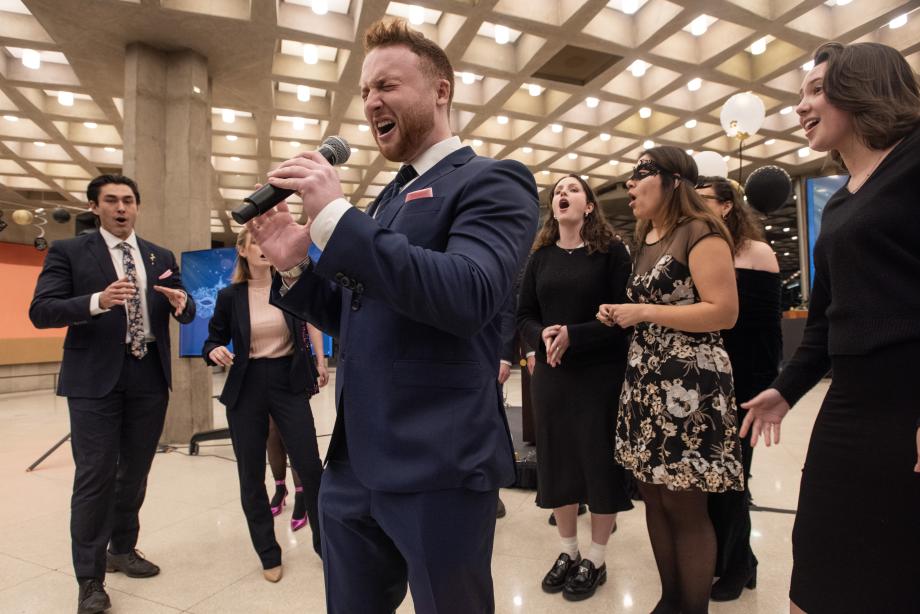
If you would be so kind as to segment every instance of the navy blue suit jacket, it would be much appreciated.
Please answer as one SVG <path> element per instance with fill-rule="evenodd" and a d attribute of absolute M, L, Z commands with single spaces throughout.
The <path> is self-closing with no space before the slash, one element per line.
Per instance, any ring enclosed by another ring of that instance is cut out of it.
<path fill-rule="evenodd" d="M 90 295 L 102 291 L 118 278 L 107 245 L 100 233 L 94 232 L 74 238 L 55 241 L 48 251 L 29 311 L 31 322 L 38 328 L 67 328 L 57 394 L 69 397 L 100 398 L 112 391 L 120 375 L 124 358 L 127 323 L 125 308 L 119 305 L 97 316 L 90 316 Z M 137 237 L 138 244 L 147 279 L 146 297 L 152 333 L 157 340 L 156 347 L 167 386 L 171 386 L 169 317 L 174 311 L 166 297 L 153 289 L 154 284 L 184 290 L 175 256 L 168 250 Z M 189 323 L 195 317 L 195 302 L 188 294 L 186 308 L 176 319 L 182 323 Z M 173 272 L 166 279 L 160 279 L 168 270 Z"/>
<path fill-rule="evenodd" d="M 228 409 L 232 409 L 237 402 L 249 361 L 251 339 L 248 282 L 241 282 L 232 284 L 220 290 L 217 296 L 214 313 L 209 323 L 209 335 L 203 346 L 202 355 L 206 363 L 212 366 L 216 364 L 210 359 L 209 354 L 214 348 L 226 345 L 232 341 L 234 348 L 234 361 L 228 372 L 224 387 L 219 399 Z M 317 382 L 317 370 L 309 349 L 305 347 L 301 337 L 301 321 L 284 312 L 285 320 L 292 338 L 294 350 L 290 371 L 290 392 L 295 393 L 313 393 Z"/>
<path fill-rule="evenodd" d="M 271 300 L 340 339 L 336 382 L 337 420 L 328 456 L 346 439 L 349 458 L 356 477 L 369 489 L 393 492 L 415 492 L 453 488 L 487 491 L 512 483 L 514 474 L 512 447 L 497 380 L 502 310 L 537 229 L 538 201 L 534 177 L 522 163 L 478 157 L 466 146 L 448 156 L 417 179 L 385 207 L 376 220 L 353 208 L 341 218 L 314 271 L 306 273 L 282 298 L 276 278 Z M 428 187 L 433 196 L 405 201 L 407 195 Z"/>

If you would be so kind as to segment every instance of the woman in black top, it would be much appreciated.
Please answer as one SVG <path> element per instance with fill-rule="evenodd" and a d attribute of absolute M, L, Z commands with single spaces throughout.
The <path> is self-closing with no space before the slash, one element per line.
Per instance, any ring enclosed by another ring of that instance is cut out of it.
<path fill-rule="evenodd" d="M 617 398 L 625 368 L 627 332 L 620 327 L 606 328 L 593 317 L 602 302 L 622 302 L 631 265 L 628 251 L 599 211 L 593 191 L 579 176 L 569 175 L 557 182 L 552 193 L 551 212 L 535 242 L 536 250 L 528 263 L 522 283 L 517 320 L 524 342 L 538 352 L 531 385 L 537 440 L 538 506 L 553 510 L 564 549 L 542 583 L 545 592 L 562 592 L 565 599 L 578 600 L 592 596 L 597 586 L 606 580 L 605 549 L 618 512 L 633 508 L 625 487 L 625 471 L 613 460 L 613 440 L 617 409 Z M 578 547 L 576 521 L 579 502 L 586 503 L 591 510 L 592 544 L 582 559 Z"/>
<path fill-rule="evenodd" d="M 815 275 L 806 330 L 801 345 L 773 386 L 743 405 L 750 411 L 744 422 L 755 444 L 762 436 L 768 445 L 779 442 L 781 421 L 791 407 L 833 367 L 833 379 L 814 426 L 804 468 L 793 536 L 792 611 L 823 614 L 920 612 L 920 476 L 917 472 L 917 429 L 920 412 L 915 383 L 920 344 L 920 216 L 917 183 L 920 172 L 920 89 L 909 65 L 895 49 L 875 43 L 827 44 L 816 50 L 814 68 L 805 75 L 802 100 L 796 109 L 810 146 L 843 161 L 850 175 L 848 182 L 827 203 L 814 253 Z M 853 506 L 868 489 L 872 505 Z"/>
<path fill-rule="evenodd" d="M 746 400 L 765 389 L 777 376 L 782 350 L 781 315 L 781 282 L 778 263 L 773 248 L 766 242 L 762 226 L 744 200 L 740 186 L 722 177 L 700 177 L 696 190 L 711 211 L 723 219 L 734 243 L 734 259 L 739 301 L 738 319 L 734 327 L 720 333 L 731 362 L 736 399 Z M 750 491 L 749 483 L 752 454 L 749 436 L 741 439 L 742 460 L 745 474 L 745 492 L 732 490 L 709 494 L 709 512 L 716 535 L 718 550 L 715 575 L 720 579 L 712 586 L 711 597 L 715 602 L 737 599 L 745 587 L 756 587 L 756 559 L 750 545 L 751 522 L 749 509 Z M 743 420 L 747 410 L 739 410 L 739 420 Z"/>
<path fill-rule="evenodd" d="M 250 237 L 247 229 L 242 229 L 237 240 L 238 257 L 232 284 L 219 292 L 202 354 L 209 365 L 219 364 L 230 368 L 219 400 L 227 407 L 227 417 L 240 480 L 241 504 L 245 513 L 252 542 L 261 561 L 265 579 L 274 583 L 282 578 L 281 549 L 275 537 L 273 519 L 265 486 L 266 442 L 269 430 L 269 417 L 273 418 L 288 449 L 293 467 L 304 484 L 306 513 L 313 534 L 312 547 L 317 554 L 321 553 L 320 528 L 318 522 L 317 499 L 322 470 L 309 398 L 317 386 L 317 372 L 305 344 L 298 339 L 305 324 L 270 304 L 271 267 L 258 245 Z M 232 341 L 233 353 L 227 346 Z"/>

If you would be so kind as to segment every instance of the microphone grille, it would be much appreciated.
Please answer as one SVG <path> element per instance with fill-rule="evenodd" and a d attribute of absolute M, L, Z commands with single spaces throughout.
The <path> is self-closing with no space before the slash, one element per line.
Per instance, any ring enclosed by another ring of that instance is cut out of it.
<path fill-rule="evenodd" d="M 341 165 L 348 161 L 351 154 L 351 149 L 346 140 L 339 136 L 330 136 L 325 139 L 322 144 L 320 149 L 325 149 L 332 154 L 329 162 L 333 165 Z"/>

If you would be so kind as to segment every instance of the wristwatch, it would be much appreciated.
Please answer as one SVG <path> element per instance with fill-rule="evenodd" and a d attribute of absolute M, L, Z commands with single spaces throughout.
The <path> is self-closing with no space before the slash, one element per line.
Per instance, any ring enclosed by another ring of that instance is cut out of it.
<path fill-rule="evenodd" d="M 286 270 L 279 270 L 278 273 L 284 280 L 291 280 L 299 278 L 303 273 L 312 269 L 313 263 L 309 255 L 300 262 L 291 268 Z"/>

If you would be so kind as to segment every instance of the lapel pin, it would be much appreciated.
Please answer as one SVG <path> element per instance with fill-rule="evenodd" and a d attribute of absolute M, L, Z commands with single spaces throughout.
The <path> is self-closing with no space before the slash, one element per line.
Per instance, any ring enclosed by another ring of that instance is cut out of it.
<path fill-rule="evenodd" d="M 151 266 L 155 265 L 156 260 L 156 256 L 155 254 L 151 252 L 149 255 L 149 259 L 150 263 Z"/>

